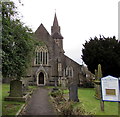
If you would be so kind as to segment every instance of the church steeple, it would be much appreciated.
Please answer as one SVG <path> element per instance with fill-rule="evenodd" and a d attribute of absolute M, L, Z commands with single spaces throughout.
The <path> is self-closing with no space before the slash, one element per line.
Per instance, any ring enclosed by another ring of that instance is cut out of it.
<path fill-rule="evenodd" d="M 59 26 L 57 18 L 56 13 L 55 14 L 53 24 L 53 26 L 51 28 L 51 35 L 53 39 L 54 39 L 57 45 L 61 48 L 61 52 L 63 52 L 64 54 L 63 45 L 63 36 L 61 34 L 60 30 L 60 26 Z"/>
<path fill-rule="evenodd" d="M 63 39 L 63 38 L 60 31 L 60 26 L 59 26 L 57 18 L 56 13 L 55 14 L 53 24 L 53 26 L 51 28 L 51 36 L 55 39 Z"/>
<path fill-rule="evenodd" d="M 53 25 L 54 26 L 59 26 L 58 23 L 57 17 L 55 12 L 54 20 Z"/>

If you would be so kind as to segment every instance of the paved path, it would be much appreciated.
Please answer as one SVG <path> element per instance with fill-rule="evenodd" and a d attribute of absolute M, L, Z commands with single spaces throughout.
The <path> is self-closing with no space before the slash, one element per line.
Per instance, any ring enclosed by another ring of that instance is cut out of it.
<path fill-rule="evenodd" d="M 48 95 L 49 90 L 43 87 L 39 87 L 33 94 L 29 102 L 28 103 L 28 104 L 23 115 L 56 115 L 55 111 L 52 105 L 52 102 L 50 102 L 50 99 Z"/>

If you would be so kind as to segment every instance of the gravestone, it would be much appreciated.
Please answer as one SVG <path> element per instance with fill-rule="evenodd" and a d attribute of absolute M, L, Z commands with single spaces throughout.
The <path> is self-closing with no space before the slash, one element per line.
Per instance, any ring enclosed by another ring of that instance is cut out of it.
<path fill-rule="evenodd" d="M 61 86 L 61 77 L 59 77 L 58 80 L 58 86 Z"/>
<path fill-rule="evenodd" d="M 54 86 L 57 87 L 58 85 L 58 78 L 56 76 L 54 79 Z"/>
<path fill-rule="evenodd" d="M 71 83 L 69 86 L 69 101 L 79 102 L 78 95 L 78 87 L 76 83 Z"/>
<path fill-rule="evenodd" d="M 63 78 L 62 78 L 61 82 L 62 80 L 61 85 L 62 89 L 66 89 L 67 87 L 66 80 L 67 79 Z"/>
<path fill-rule="evenodd" d="M 28 78 L 24 78 L 23 77 L 22 82 L 23 93 L 27 93 L 26 92 L 28 89 L 28 80 L 29 82 Z"/>
<path fill-rule="evenodd" d="M 16 80 L 14 80 L 10 82 L 10 95 L 8 96 L 13 97 L 22 97 L 23 96 L 22 87 L 22 81 Z"/>
<path fill-rule="evenodd" d="M 10 93 L 8 97 L 4 97 L 6 98 L 3 100 L 8 101 L 16 101 L 19 102 L 17 101 L 22 102 L 26 102 L 27 101 L 29 97 L 29 93 L 28 93 L 25 95 L 23 95 L 23 86 L 22 81 L 16 80 L 14 80 L 10 82 Z"/>
<path fill-rule="evenodd" d="M 65 79 L 62 79 L 62 87 L 65 88 L 66 88 L 66 84 Z"/>

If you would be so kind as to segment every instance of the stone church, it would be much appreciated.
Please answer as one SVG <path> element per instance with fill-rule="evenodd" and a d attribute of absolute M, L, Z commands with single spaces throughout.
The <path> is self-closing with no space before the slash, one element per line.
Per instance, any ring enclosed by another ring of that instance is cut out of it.
<path fill-rule="evenodd" d="M 61 27 L 59 26 L 57 18 L 56 13 L 55 14 L 53 24 L 53 26 L 51 26 L 51 34 L 47 31 L 43 24 L 40 25 L 35 32 L 35 40 L 41 43 L 36 47 L 35 52 L 35 57 L 32 64 L 32 82 L 37 85 L 54 85 L 54 84 L 62 79 L 73 79 L 73 81 L 75 81 L 79 82 L 82 77 L 82 65 L 80 65 L 70 58 L 64 54 L 65 52 L 63 48 L 63 40 L 64 38 L 61 33 Z"/>

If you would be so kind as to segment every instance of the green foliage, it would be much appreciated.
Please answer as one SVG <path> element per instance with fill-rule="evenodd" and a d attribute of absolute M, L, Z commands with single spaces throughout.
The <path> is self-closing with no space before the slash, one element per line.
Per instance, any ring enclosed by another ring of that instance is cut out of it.
<path fill-rule="evenodd" d="M 26 72 L 26 68 L 29 67 L 33 55 L 34 45 L 32 30 L 26 26 L 22 23 L 21 22 L 17 17 L 17 13 L 16 8 L 13 2 L 3 2 L 2 5 L 2 67 L 3 77 L 6 77 L 20 79 Z"/>
<path fill-rule="evenodd" d="M 82 85 L 79 87 L 88 88 L 93 88 L 94 86 L 94 84 L 92 80 L 91 81 L 85 80 L 84 80 Z"/>
<path fill-rule="evenodd" d="M 63 103 L 60 108 L 62 116 L 63 115 L 72 115 L 73 111 L 73 102 L 72 101 L 68 102 L 67 101 Z"/>
<path fill-rule="evenodd" d="M 79 106 L 77 106 L 77 103 L 71 101 L 67 102 L 69 101 L 65 101 L 62 105 L 61 103 L 61 108 L 60 108 L 62 116 L 63 115 L 67 115 L 65 116 L 74 115 L 76 116 L 77 114 L 78 116 L 82 115 L 92 115 L 92 113 L 91 112 L 87 112 L 84 108 L 82 104 L 83 103 L 79 103 Z M 91 116 L 91 117 L 92 117 L 93 116 Z"/>
<path fill-rule="evenodd" d="M 7 19 L 11 20 L 9 19 L 14 19 L 12 18 L 18 15 L 16 9 L 18 8 L 16 7 L 15 6 L 14 2 L 10 1 L 8 2 L 0 2 L 0 4 L 2 7 L 2 18 L 3 20 Z"/>
<path fill-rule="evenodd" d="M 105 38 L 104 35 L 102 38 L 100 35 L 100 38 L 95 37 L 93 40 L 91 37 L 90 41 L 86 41 L 86 42 L 83 46 L 85 47 L 82 50 L 83 56 L 82 54 L 82 58 L 85 63 L 88 67 L 89 70 L 93 73 L 94 73 L 94 70 L 97 69 L 98 64 L 101 64 L 103 73 L 103 76 L 111 75 L 117 77 L 119 77 L 120 75 L 119 68 L 120 70 L 120 42 L 114 37 L 109 37 Z"/>
<path fill-rule="evenodd" d="M 57 98 L 54 100 L 57 100 L 58 104 L 63 98 L 63 91 L 59 89 L 60 90 L 54 91 L 52 91 L 50 95 L 55 98 Z"/>
<path fill-rule="evenodd" d="M 82 102 L 78 102 L 80 103 L 75 103 L 74 106 L 73 111 L 73 115 L 90 115 L 88 116 L 92 117 L 92 115 L 96 114 L 93 112 L 88 112 L 88 110 L 86 110 Z M 79 106 L 78 107 L 78 105 L 79 105 Z"/>
<path fill-rule="evenodd" d="M 65 100 L 63 96 L 63 92 L 60 88 L 59 90 L 51 90 L 53 91 L 49 94 L 53 97 L 54 103 L 57 107 L 58 109 L 60 107 L 61 103 L 65 102 Z"/>

